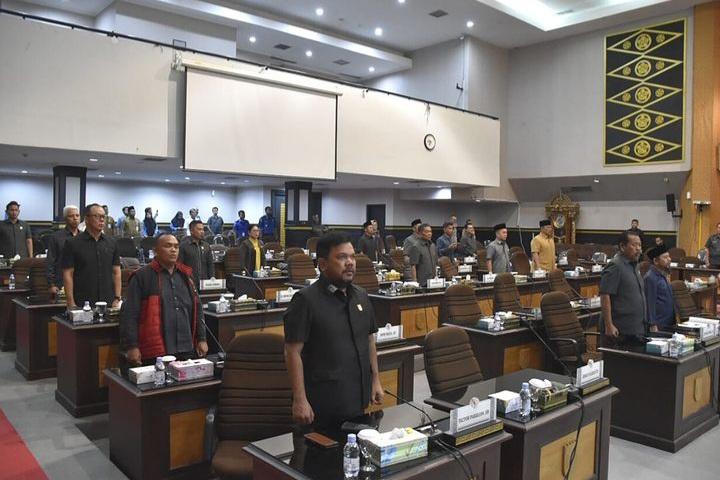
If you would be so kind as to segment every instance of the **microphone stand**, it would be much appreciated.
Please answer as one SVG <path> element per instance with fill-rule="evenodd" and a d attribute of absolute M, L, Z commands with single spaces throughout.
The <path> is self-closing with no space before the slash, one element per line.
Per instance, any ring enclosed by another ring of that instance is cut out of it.
<path fill-rule="evenodd" d="M 200 319 L 206 331 L 211 337 L 215 342 L 218 347 L 219 351 L 217 355 L 218 355 L 218 359 L 224 361 L 226 357 L 226 353 L 224 349 L 217 338 L 212 331 L 208 326 L 204 319 L 204 315 Z"/>
<path fill-rule="evenodd" d="M 532 321 L 528 320 L 529 315 L 524 313 L 516 312 L 512 312 L 519 317 L 521 322 L 527 326 L 531 332 L 541 343 L 544 347 L 551 355 L 556 362 L 561 365 L 565 373 L 565 375 L 569 377 L 572 385 L 573 376 L 569 368 L 558 356 L 535 329 L 533 325 L 532 326 Z"/>

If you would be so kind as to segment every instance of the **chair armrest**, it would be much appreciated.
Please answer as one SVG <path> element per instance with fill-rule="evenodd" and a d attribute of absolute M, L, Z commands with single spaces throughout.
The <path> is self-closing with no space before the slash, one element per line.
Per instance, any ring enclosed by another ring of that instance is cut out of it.
<path fill-rule="evenodd" d="M 583 335 L 590 336 L 596 336 L 600 337 L 604 336 L 603 334 L 599 332 L 589 331 L 585 331 L 584 330 Z"/>
<path fill-rule="evenodd" d="M 217 410 L 217 406 L 213 406 L 209 409 L 205 418 L 204 437 L 203 447 L 205 460 L 212 461 L 213 456 L 217 445 L 217 438 L 215 428 L 215 421 Z"/>

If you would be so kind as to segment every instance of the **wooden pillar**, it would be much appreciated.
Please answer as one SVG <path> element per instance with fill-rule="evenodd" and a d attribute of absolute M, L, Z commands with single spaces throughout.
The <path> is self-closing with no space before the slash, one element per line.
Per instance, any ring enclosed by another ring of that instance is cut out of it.
<path fill-rule="evenodd" d="M 680 203 L 683 213 L 679 233 L 679 246 L 685 249 L 688 255 L 694 255 L 704 244 L 707 238 L 715 229 L 715 224 L 720 222 L 720 125 L 720 56 L 720 0 L 696 6 L 694 10 L 693 60 L 692 135 L 692 169 L 681 194 Z M 705 199 L 713 203 L 699 214 L 693 202 Z M 692 198 L 686 199 L 689 191 Z"/>

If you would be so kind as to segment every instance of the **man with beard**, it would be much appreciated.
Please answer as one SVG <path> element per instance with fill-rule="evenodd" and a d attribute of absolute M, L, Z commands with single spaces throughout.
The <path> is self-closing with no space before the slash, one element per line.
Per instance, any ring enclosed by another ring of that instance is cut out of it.
<path fill-rule="evenodd" d="M 599 291 L 601 299 L 602 314 L 605 328 L 605 335 L 611 339 L 615 339 L 622 343 L 628 337 L 636 337 L 646 335 L 646 307 L 643 282 L 638 267 L 638 260 L 642 251 L 640 236 L 630 231 L 623 231 L 618 239 L 619 251 L 613 258 L 602 273 Z"/>
<path fill-rule="evenodd" d="M 383 388 L 379 378 L 374 334 L 377 330 L 373 308 L 366 291 L 352 283 L 355 273 L 355 252 L 349 236 L 332 231 L 320 238 L 317 244 L 318 266 L 321 272 L 318 281 L 296 293 L 284 317 L 285 339 L 285 357 L 293 392 L 293 419 L 300 424 L 315 423 L 319 428 L 338 426 L 345 420 L 361 415 L 370 402 L 379 406 L 383 399 Z"/>
<path fill-rule="evenodd" d="M 670 282 L 670 273 L 669 268 L 671 259 L 666 247 L 663 245 L 650 249 L 647 254 L 652 263 L 650 268 L 644 278 L 645 295 L 647 306 L 647 319 L 651 331 L 656 332 L 659 328 L 671 326 L 675 324 L 675 308 L 672 288 Z"/>

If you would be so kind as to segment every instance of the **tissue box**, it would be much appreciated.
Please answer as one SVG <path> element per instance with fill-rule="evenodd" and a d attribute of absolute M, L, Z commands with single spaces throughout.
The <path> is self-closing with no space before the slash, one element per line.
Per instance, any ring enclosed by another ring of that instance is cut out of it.
<path fill-rule="evenodd" d="M 394 432 L 387 432 L 366 440 L 362 440 L 366 445 L 372 462 L 381 468 L 416 459 L 425 457 L 428 453 L 428 437 L 425 435 L 411 428 L 404 428 L 405 435 L 401 438 L 391 438 Z"/>
<path fill-rule="evenodd" d="M 669 353 L 669 345 L 667 341 L 657 340 L 653 340 L 646 343 L 646 350 L 648 353 L 659 354 L 661 355 Z"/>
<path fill-rule="evenodd" d="M 494 394 L 490 394 L 489 397 L 495 398 L 498 412 L 507 414 L 521 409 L 521 398 L 519 393 L 505 390 Z"/>
<path fill-rule="evenodd" d="M 137 384 L 142 384 L 155 382 L 154 381 L 155 368 L 153 364 L 148 366 L 144 366 L 132 368 L 128 369 L 128 378 L 132 383 Z"/>
<path fill-rule="evenodd" d="M 527 283 L 528 279 L 528 276 L 526 275 L 514 275 L 514 277 L 516 284 Z"/>
<path fill-rule="evenodd" d="M 546 278 L 547 274 L 548 273 L 544 270 L 537 270 L 532 273 L 532 278 L 537 279 Z"/>
<path fill-rule="evenodd" d="M 486 318 L 483 318 L 479 319 L 476 325 L 478 329 L 485 330 L 491 330 L 495 322 L 494 318 L 490 317 Z"/>
<path fill-rule="evenodd" d="M 192 380 L 201 378 L 212 377 L 214 374 L 214 366 L 212 362 L 206 359 L 195 359 L 191 360 L 169 362 L 167 369 L 168 374 L 174 379 L 179 381 Z"/>
<path fill-rule="evenodd" d="M 85 311 L 80 309 L 78 310 L 73 310 L 69 312 L 69 317 L 73 324 L 76 325 L 90 324 L 93 323 L 94 315 L 92 311 Z"/>
<path fill-rule="evenodd" d="M 575 270 L 571 270 L 573 271 L 565 271 L 564 273 L 565 277 L 573 278 L 575 277 L 579 277 L 579 272 Z"/>

